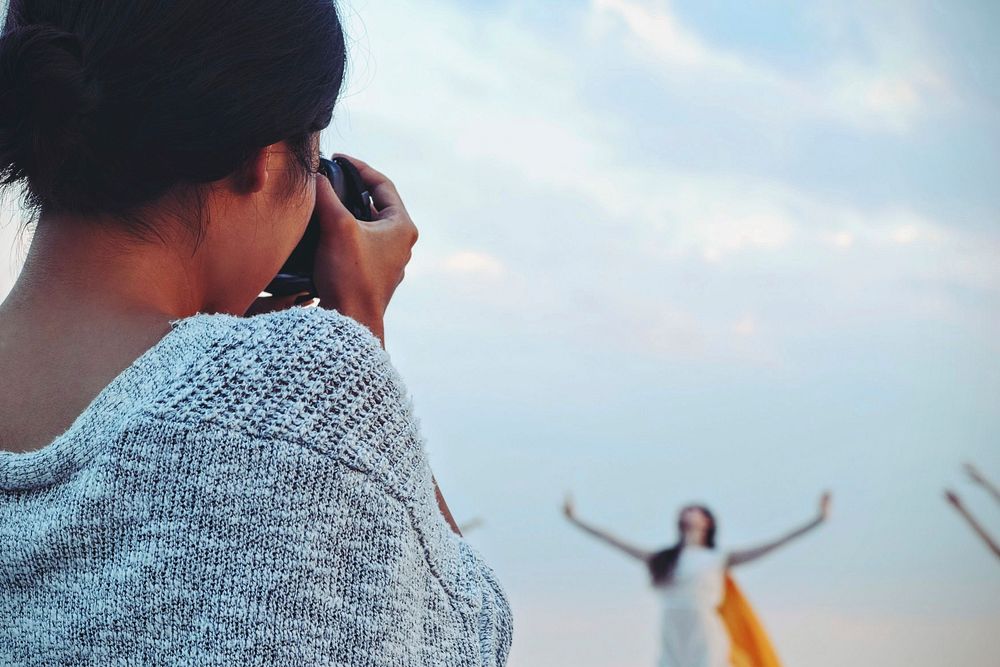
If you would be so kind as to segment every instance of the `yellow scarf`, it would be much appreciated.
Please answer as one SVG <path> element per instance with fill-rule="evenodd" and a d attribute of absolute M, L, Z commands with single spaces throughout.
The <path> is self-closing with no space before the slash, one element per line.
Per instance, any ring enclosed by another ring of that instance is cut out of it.
<path fill-rule="evenodd" d="M 730 659 L 733 667 L 780 667 L 780 661 L 762 625 L 742 592 L 728 572 L 725 577 L 725 592 L 723 601 L 719 608 L 719 612 L 727 628 L 731 641 L 732 650 Z"/>

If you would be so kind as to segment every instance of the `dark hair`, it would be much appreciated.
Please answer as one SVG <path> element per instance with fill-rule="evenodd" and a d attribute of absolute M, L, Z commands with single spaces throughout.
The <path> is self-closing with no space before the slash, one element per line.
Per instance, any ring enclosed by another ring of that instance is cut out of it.
<path fill-rule="evenodd" d="M 226 2 L 125 0 L 96 3 L 60 0 L 11 0 L 0 43 L 0 188 L 24 181 L 24 206 L 34 215 L 44 212 L 107 216 L 140 238 L 156 231 L 139 218 L 145 207 L 170 194 L 196 208 L 201 235 L 204 185 L 231 175 L 241 179 L 261 148 L 285 140 L 298 167 L 288 179 L 287 196 L 302 190 L 315 166 L 314 136 L 329 124 L 345 73 L 346 44 L 334 0 L 230 0 Z"/>
<path fill-rule="evenodd" d="M 709 548 L 715 548 L 715 542 L 717 523 L 713 513 L 705 505 L 688 505 L 680 511 L 677 522 L 679 537 L 678 542 L 673 546 L 655 553 L 648 562 L 648 566 L 654 586 L 669 583 L 672 579 L 679 559 L 684 546 L 683 535 L 684 531 L 683 518 L 684 512 L 693 509 L 701 511 L 709 519 L 710 525 L 707 532 L 705 545 Z"/>

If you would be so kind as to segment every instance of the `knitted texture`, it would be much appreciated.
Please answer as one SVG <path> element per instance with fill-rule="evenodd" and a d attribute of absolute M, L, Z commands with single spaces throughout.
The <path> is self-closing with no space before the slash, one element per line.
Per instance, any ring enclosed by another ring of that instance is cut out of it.
<path fill-rule="evenodd" d="M 492 570 L 469 544 L 450 530 L 437 505 L 431 471 L 407 393 L 388 356 L 367 328 L 332 310 L 296 308 L 248 317 L 202 313 L 172 321 L 169 333 L 116 377 L 61 436 L 41 451 L 0 454 L 0 665 L 258 665 L 262 667 L 461 665 L 504 665 L 511 644 L 512 622 L 508 601 Z"/>

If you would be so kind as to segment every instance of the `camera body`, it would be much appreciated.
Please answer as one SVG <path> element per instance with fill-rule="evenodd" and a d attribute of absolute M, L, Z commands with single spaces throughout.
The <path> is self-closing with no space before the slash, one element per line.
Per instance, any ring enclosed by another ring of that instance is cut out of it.
<path fill-rule="evenodd" d="M 318 211 L 314 210 L 303 236 L 277 275 L 265 289 L 269 293 L 275 296 L 285 296 L 306 291 L 313 297 L 318 296 L 313 280 L 314 262 L 320 234 L 320 227 Z M 347 159 L 340 157 L 329 159 L 321 157 L 319 172 L 328 178 L 338 198 L 357 220 L 372 221 L 374 214 L 374 209 L 372 199 L 356 167 Z"/>

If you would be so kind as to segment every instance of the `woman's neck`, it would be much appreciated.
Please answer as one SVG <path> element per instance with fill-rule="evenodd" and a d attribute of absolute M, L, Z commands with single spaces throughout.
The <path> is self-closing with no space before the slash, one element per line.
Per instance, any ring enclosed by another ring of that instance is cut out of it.
<path fill-rule="evenodd" d="M 24 266 L 6 301 L 7 310 L 19 311 L 25 305 L 34 310 L 42 303 L 48 311 L 88 310 L 143 311 L 163 313 L 175 318 L 186 316 L 198 311 L 203 298 L 198 293 L 197 269 L 173 244 L 141 243 L 121 237 L 107 228 L 74 220 L 43 217 L 36 227 Z"/>
<path fill-rule="evenodd" d="M 706 535 L 704 531 L 691 531 L 684 533 L 682 539 L 682 546 L 694 548 L 708 548 L 706 544 Z"/>

